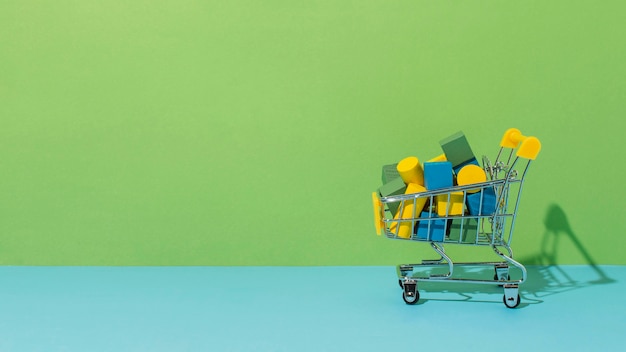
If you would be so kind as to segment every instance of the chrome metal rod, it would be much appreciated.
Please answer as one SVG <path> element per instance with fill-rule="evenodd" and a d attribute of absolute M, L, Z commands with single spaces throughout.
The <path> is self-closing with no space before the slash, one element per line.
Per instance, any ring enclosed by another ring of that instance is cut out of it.
<path fill-rule="evenodd" d="M 525 267 L 520 263 L 513 259 L 513 254 L 511 248 L 506 246 L 503 248 L 506 248 L 510 255 L 511 256 L 508 256 L 503 253 L 494 245 L 492 248 L 494 252 L 509 263 L 521 270 L 522 274 L 522 279 L 520 280 L 513 280 L 513 282 L 518 283 L 520 284 L 525 282 L 527 278 L 527 271 Z M 504 283 L 510 283 L 510 281 L 504 281 Z"/>
<path fill-rule="evenodd" d="M 449 271 L 447 274 L 442 274 L 430 275 L 431 278 L 437 277 L 438 278 L 448 278 L 452 276 L 453 272 L 453 267 L 454 265 L 451 259 L 446 254 L 444 249 L 443 244 L 438 244 L 434 242 L 431 242 L 431 247 L 443 258 L 444 258 L 448 265 Z"/>

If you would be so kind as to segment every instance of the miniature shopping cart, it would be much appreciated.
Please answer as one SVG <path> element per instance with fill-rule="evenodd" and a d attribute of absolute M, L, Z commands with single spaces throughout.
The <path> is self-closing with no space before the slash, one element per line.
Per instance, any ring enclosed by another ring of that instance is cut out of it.
<path fill-rule="evenodd" d="M 507 308 L 515 308 L 520 304 L 519 285 L 527 280 L 527 270 L 521 263 L 513 259 L 512 242 L 515 222 L 524 180 L 530 164 L 536 157 L 542 145 L 537 138 L 523 136 L 518 129 L 510 129 L 504 134 L 497 157 L 493 163 L 483 156 L 483 168 L 487 180 L 482 182 L 408 194 L 403 194 L 383 197 L 377 192 L 373 192 L 375 223 L 378 234 L 384 233 L 387 238 L 429 243 L 441 258 L 434 260 L 425 260 L 418 264 L 403 264 L 396 267 L 404 301 L 408 304 L 416 304 L 419 299 L 418 282 L 423 281 L 495 285 L 504 287 L 503 301 Z M 503 260 L 495 262 L 472 262 L 466 263 L 454 262 L 444 250 L 444 246 L 449 244 L 467 246 L 482 246 L 489 247 Z M 452 275 L 456 266 L 485 266 L 495 268 L 493 280 L 457 277 Z M 453 214 L 446 210 L 443 214 L 434 206 L 439 202 L 453 202 L 456 197 L 462 208 Z M 508 270 L 511 266 L 520 270 L 514 270 L 516 278 L 512 278 Z M 423 210 L 417 212 L 416 202 L 424 204 Z M 412 229 L 408 234 L 401 234 L 401 227 Z M 473 209 L 469 209 L 470 199 L 475 203 Z M 398 210 L 394 214 L 389 211 L 390 207 Z M 447 265 L 447 273 L 440 273 L 442 267 L 445 271 Z"/>

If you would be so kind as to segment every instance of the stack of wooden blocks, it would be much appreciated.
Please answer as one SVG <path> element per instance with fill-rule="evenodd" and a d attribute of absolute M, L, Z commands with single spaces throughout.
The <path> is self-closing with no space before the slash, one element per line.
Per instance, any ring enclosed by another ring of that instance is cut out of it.
<path fill-rule="evenodd" d="M 382 185 L 377 192 L 383 197 L 405 194 L 413 194 L 427 191 L 440 190 L 441 194 L 436 195 L 431 203 L 428 196 L 405 201 L 400 207 L 400 202 L 386 203 L 385 218 L 393 218 L 397 220 L 390 227 L 390 231 L 402 238 L 409 238 L 413 235 L 422 240 L 441 241 L 447 236 L 451 241 L 475 242 L 479 216 L 494 214 L 497 195 L 492 187 L 480 187 L 463 191 L 455 191 L 454 187 L 486 182 L 486 175 L 475 156 L 463 132 L 458 132 L 440 141 L 443 154 L 421 164 L 416 156 L 408 157 L 395 164 L 384 165 L 382 169 Z M 414 221 L 403 221 L 399 219 L 409 219 L 418 213 L 420 218 L 429 218 L 414 225 Z M 453 217 L 466 215 L 457 219 Z"/>

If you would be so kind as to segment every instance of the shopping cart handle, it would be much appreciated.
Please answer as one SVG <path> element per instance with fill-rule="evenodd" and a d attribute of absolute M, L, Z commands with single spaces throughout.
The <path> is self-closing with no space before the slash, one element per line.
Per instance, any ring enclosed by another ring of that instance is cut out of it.
<path fill-rule="evenodd" d="M 539 140 L 535 137 L 527 137 L 521 144 L 517 151 L 516 155 L 519 157 L 530 160 L 535 160 L 541 149 L 541 144 Z"/>
<path fill-rule="evenodd" d="M 514 149 L 518 146 L 519 142 L 520 142 L 525 138 L 518 129 L 514 128 L 510 128 L 505 132 L 500 144 L 501 147 Z"/>
<path fill-rule="evenodd" d="M 531 160 L 535 160 L 541 148 L 541 144 L 539 140 L 535 137 L 528 137 L 523 135 L 518 129 L 514 128 L 510 128 L 505 132 L 500 144 L 501 147 L 514 149 L 519 147 L 517 151 L 516 156 L 527 159 Z"/>

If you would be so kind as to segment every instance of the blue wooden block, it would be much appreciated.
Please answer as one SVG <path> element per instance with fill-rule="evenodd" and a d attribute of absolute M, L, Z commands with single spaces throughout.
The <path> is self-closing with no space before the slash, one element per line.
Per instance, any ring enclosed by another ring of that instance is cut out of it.
<path fill-rule="evenodd" d="M 453 186 L 453 176 L 452 163 L 447 161 L 442 162 L 424 162 L 424 178 L 425 186 L 427 190 L 432 190 L 451 187 Z"/>
<path fill-rule="evenodd" d="M 479 192 L 471 194 L 467 193 L 466 201 L 468 210 L 471 215 L 491 215 L 495 212 L 496 206 L 496 196 L 494 188 L 484 188 Z M 482 208 L 481 205 L 481 197 L 482 199 Z"/>
<path fill-rule="evenodd" d="M 435 219 L 433 220 L 422 220 L 418 222 L 417 231 L 417 236 L 419 239 L 432 241 L 439 242 L 443 241 L 445 233 L 446 227 L 446 219 Z M 424 218 L 430 217 L 428 211 L 423 211 L 419 217 Z M 432 213 L 430 216 L 433 217 L 437 217 L 436 213 Z"/>

